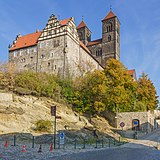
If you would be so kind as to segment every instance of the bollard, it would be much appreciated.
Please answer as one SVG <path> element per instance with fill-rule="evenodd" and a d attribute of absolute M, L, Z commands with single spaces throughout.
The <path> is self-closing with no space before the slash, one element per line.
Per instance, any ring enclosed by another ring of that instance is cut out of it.
<path fill-rule="evenodd" d="M 74 142 L 75 142 L 74 145 L 74 149 L 76 149 L 77 143 L 77 139 L 75 139 Z"/>
<path fill-rule="evenodd" d="M 102 148 L 104 148 L 104 140 L 102 138 Z"/>
<path fill-rule="evenodd" d="M 96 138 L 96 144 L 95 148 L 97 148 L 98 144 L 98 140 Z"/>
<path fill-rule="evenodd" d="M 7 148 L 8 146 L 8 140 L 6 140 L 4 146 L 5 147 Z"/>
<path fill-rule="evenodd" d="M 42 145 L 40 145 L 38 152 L 40 152 L 38 153 L 42 152 Z"/>
<path fill-rule="evenodd" d="M 121 141 L 121 137 L 119 137 L 119 143 Z"/>
<path fill-rule="evenodd" d="M 53 144 L 51 144 L 50 147 L 50 152 L 53 151 Z"/>
<path fill-rule="evenodd" d="M 13 146 L 16 146 L 16 135 L 14 135 L 14 140 L 13 138 L 14 142 Z"/>
<path fill-rule="evenodd" d="M 114 138 L 114 146 L 116 142 Z"/>
<path fill-rule="evenodd" d="M 83 140 L 84 144 L 83 142 L 83 148 L 81 149 L 85 149 L 86 147 L 86 143 L 85 145 L 86 142 L 84 138 Z"/>
<path fill-rule="evenodd" d="M 33 135 L 32 142 L 32 148 L 34 148 L 34 144 L 35 138 Z"/>
<path fill-rule="evenodd" d="M 26 150 L 26 146 L 24 144 L 22 147 L 22 150 L 20 151 L 25 152 L 28 150 Z"/>
<path fill-rule="evenodd" d="M 110 148 L 110 137 L 109 140 L 107 141 L 109 141 L 108 145 Z"/>

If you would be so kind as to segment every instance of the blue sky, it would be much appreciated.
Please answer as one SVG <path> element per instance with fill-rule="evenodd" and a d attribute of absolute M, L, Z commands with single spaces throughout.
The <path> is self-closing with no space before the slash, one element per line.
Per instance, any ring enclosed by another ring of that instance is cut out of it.
<path fill-rule="evenodd" d="M 160 69 L 160 0 L 0 0 L 0 61 L 3 62 L 8 60 L 8 45 L 12 43 L 16 36 L 19 32 L 23 35 L 30 33 L 35 32 L 37 28 L 42 30 L 45 26 L 49 17 L 52 13 L 61 18 L 59 19 L 64 19 L 73 16 L 77 25 L 79 24 L 83 15 L 85 21 L 92 32 L 92 40 L 96 39 L 101 38 L 101 30 L 102 26 L 101 21 L 106 15 L 110 9 L 110 5 L 112 5 L 112 10 L 118 17 L 121 23 L 121 62 L 125 64 L 129 69 L 136 69 L 137 77 L 143 72 L 147 73 L 154 84 L 156 88 L 158 94 L 160 97 L 160 75 L 159 77 Z"/>

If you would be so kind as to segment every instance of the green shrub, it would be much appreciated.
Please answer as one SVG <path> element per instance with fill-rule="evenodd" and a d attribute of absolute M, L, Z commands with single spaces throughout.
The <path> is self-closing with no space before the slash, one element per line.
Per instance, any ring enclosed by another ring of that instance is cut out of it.
<path fill-rule="evenodd" d="M 36 125 L 35 131 L 36 129 L 36 131 L 45 132 L 51 132 L 52 131 L 52 127 L 53 127 L 52 121 L 46 120 L 38 120 L 35 125 Z"/>

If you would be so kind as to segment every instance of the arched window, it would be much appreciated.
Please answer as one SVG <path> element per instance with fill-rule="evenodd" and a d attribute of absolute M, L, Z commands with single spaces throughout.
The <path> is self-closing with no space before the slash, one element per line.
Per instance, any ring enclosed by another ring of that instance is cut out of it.
<path fill-rule="evenodd" d="M 111 35 L 108 36 L 108 41 L 111 41 Z"/>
<path fill-rule="evenodd" d="M 107 26 L 107 32 L 111 32 L 112 30 L 112 23 L 109 23 Z"/>
<path fill-rule="evenodd" d="M 96 52 L 96 57 L 97 57 L 102 55 L 102 49 L 100 47 Z"/>

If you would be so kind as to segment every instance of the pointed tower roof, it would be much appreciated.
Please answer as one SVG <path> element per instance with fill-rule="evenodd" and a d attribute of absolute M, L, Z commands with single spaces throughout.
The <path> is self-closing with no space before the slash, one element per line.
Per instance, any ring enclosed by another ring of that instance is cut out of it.
<path fill-rule="evenodd" d="M 77 26 L 77 29 L 79 29 L 83 27 L 87 27 L 88 29 L 88 27 L 84 21 L 82 19 L 81 23 Z"/>
<path fill-rule="evenodd" d="M 111 9 L 110 11 L 107 15 L 102 21 L 104 21 L 114 17 L 116 17 L 116 16 L 112 11 Z"/>

